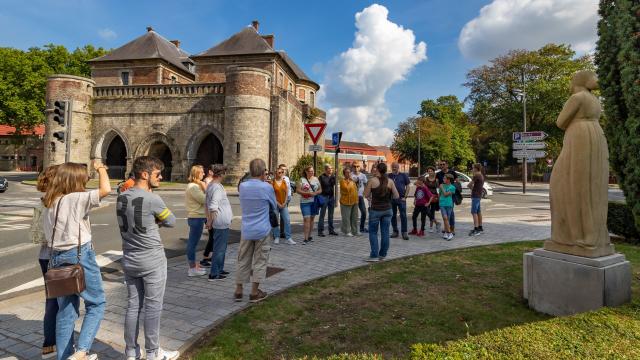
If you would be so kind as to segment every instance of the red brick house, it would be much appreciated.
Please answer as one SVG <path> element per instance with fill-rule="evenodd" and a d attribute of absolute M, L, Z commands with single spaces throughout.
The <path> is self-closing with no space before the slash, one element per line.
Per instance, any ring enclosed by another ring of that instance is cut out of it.
<path fill-rule="evenodd" d="M 23 130 L 20 134 L 16 134 L 16 128 L 8 125 L 0 125 L 0 171 L 12 171 L 16 170 L 29 171 L 39 171 L 42 169 L 43 157 L 43 139 L 45 131 L 45 126 L 41 125 L 34 127 L 31 131 Z"/>

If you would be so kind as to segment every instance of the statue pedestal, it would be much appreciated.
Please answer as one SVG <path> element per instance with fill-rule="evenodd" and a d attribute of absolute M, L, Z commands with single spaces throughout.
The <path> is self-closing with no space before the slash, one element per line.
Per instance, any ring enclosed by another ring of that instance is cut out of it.
<path fill-rule="evenodd" d="M 529 306 L 537 311 L 556 316 L 570 315 L 591 310 L 595 310 L 604 306 L 617 306 L 630 301 L 631 297 L 631 266 L 623 254 L 616 254 L 594 258 L 589 258 L 550 251 L 543 249 L 537 249 L 524 255 L 523 273 L 524 287 L 524 298 L 528 300 Z"/>

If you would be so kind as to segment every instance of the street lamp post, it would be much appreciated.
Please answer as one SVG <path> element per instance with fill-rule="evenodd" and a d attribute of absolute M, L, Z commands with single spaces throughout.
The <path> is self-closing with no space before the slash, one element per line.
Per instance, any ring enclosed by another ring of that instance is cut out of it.
<path fill-rule="evenodd" d="M 421 132 L 420 119 L 421 121 L 420 117 L 417 121 L 418 121 L 417 128 L 418 126 L 418 177 L 422 176 L 421 175 Z"/>
<path fill-rule="evenodd" d="M 522 72 L 523 94 L 523 131 L 525 132 L 527 131 L 526 116 L 526 83 L 525 79 L 524 68 Z M 527 171 L 528 166 L 526 157 L 522 157 L 522 167 L 523 165 L 522 171 L 523 175 L 522 180 L 522 188 L 523 194 L 526 194 Z"/>

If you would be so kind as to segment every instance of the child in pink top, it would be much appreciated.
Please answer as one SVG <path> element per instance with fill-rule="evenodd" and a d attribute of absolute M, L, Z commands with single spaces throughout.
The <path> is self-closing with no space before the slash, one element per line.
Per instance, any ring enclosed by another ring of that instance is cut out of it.
<path fill-rule="evenodd" d="M 412 218 L 413 222 L 413 230 L 409 234 L 411 235 L 424 236 L 425 222 L 426 217 L 428 213 L 428 207 L 430 203 L 433 196 L 429 189 L 425 184 L 425 178 L 421 176 L 417 179 L 416 183 L 416 187 L 414 199 L 414 209 Z M 419 232 L 417 229 L 417 218 L 419 214 L 421 218 L 421 229 Z"/>

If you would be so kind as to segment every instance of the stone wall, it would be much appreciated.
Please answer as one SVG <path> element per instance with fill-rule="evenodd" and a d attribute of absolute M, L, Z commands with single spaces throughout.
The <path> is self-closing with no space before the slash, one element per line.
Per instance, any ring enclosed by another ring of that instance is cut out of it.
<path fill-rule="evenodd" d="M 302 109 L 299 105 L 291 101 L 289 97 L 285 98 L 282 96 L 273 96 L 271 101 L 272 105 L 273 116 L 272 120 L 273 124 L 272 135 L 274 140 L 272 146 L 272 161 L 270 165 L 271 169 L 275 169 L 280 164 L 284 163 L 290 168 L 295 165 L 299 157 L 304 154 L 304 133 L 305 133 Z M 286 91 L 282 92 L 286 95 Z"/>
<path fill-rule="evenodd" d="M 194 160 L 203 133 L 212 133 L 223 143 L 225 131 L 223 109 L 224 95 L 219 93 L 204 94 L 204 93 L 187 94 L 176 91 L 172 94 L 101 96 L 97 96 L 94 102 L 94 123 L 92 137 L 94 146 L 91 153 L 94 158 L 104 158 L 109 144 L 116 135 L 121 137 L 127 149 L 127 172 L 131 169 L 133 159 L 138 156 L 146 155 L 154 143 L 163 143 L 169 147 L 172 157 L 172 171 L 171 180 L 184 180 L 188 174 L 188 168 Z M 185 88 L 185 84 L 171 87 L 177 89 Z"/>

